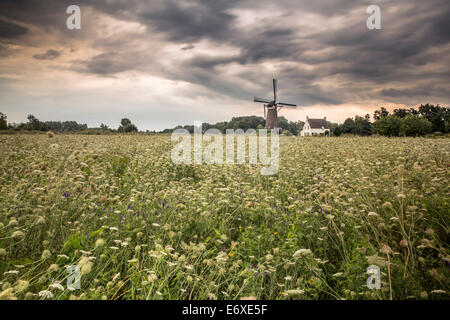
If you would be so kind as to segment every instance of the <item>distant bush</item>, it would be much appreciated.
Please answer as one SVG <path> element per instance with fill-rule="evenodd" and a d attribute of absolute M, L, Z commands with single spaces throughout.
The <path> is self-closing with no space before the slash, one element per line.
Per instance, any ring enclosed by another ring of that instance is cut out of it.
<path fill-rule="evenodd" d="M 426 119 L 422 117 L 413 115 L 409 115 L 401 119 L 400 136 L 423 136 L 430 133 L 432 130 L 432 123 Z"/>
<path fill-rule="evenodd" d="M 402 118 L 394 115 L 390 115 L 381 118 L 375 123 L 376 131 L 380 135 L 392 137 L 393 136 L 424 136 L 432 132 L 432 123 L 424 117 L 416 115 L 408 115 Z"/>
<path fill-rule="evenodd" d="M 6 130 L 7 128 L 7 116 L 1 112 L 0 113 L 0 130 Z"/>
<path fill-rule="evenodd" d="M 393 136 L 399 136 L 400 134 L 400 130 L 402 123 L 402 119 L 396 116 L 385 116 L 376 121 L 375 125 L 376 131 L 380 135 L 392 137 Z"/>

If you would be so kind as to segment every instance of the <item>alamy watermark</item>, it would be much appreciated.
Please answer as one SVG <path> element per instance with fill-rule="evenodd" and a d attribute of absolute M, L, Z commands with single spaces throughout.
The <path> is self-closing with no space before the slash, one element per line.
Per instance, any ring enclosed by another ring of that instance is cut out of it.
<path fill-rule="evenodd" d="M 70 15 L 66 21 L 66 25 L 69 30 L 81 30 L 81 8 L 77 5 L 69 5 L 66 10 L 66 14 Z M 366 13 L 370 15 L 366 21 L 366 25 L 369 30 L 381 30 L 381 8 L 377 5 L 371 5 L 366 9 Z"/>
<path fill-rule="evenodd" d="M 375 30 L 373 29 L 380 30 L 381 28 L 381 10 L 379 6 L 377 5 L 371 5 L 366 9 L 367 14 L 370 14 L 366 21 L 366 25 L 369 30 Z"/>
<path fill-rule="evenodd" d="M 367 272 L 368 274 L 372 274 L 368 277 L 367 282 L 367 288 L 372 289 L 370 290 L 377 289 L 381 289 L 381 272 L 380 267 L 379 267 L 375 265 L 372 265 L 368 267 Z"/>
<path fill-rule="evenodd" d="M 249 164 L 255 165 L 259 163 L 263 165 L 260 171 L 261 175 L 273 175 L 279 172 L 279 134 L 278 130 L 270 130 L 270 135 L 267 134 L 269 130 L 263 129 L 257 131 L 253 129 L 249 129 L 245 132 L 241 129 L 227 129 L 224 136 L 219 129 L 209 129 L 203 134 L 201 122 L 194 125 L 194 132 L 192 136 L 187 129 L 178 129 L 173 131 L 171 138 L 173 142 L 178 142 L 173 149 L 171 156 L 174 164 L 245 164 L 247 158 Z"/>
<path fill-rule="evenodd" d="M 81 272 L 79 267 L 75 265 L 71 265 L 67 267 L 67 274 L 68 272 L 69 276 L 67 279 L 67 288 L 72 291 L 75 290 L 79 290 L 81 287 Z"/>
<path fill-rule="evenodd" d="M 79 6 L 77 5 L 69 5 L 66 10 L 66 14 L 67 14 L 71 15 L 67 18 L 66 23 L 66 25 L 69 30 L 75 30 L 73 29 L 80 30 L 81 28 L 81 10 Z"/>

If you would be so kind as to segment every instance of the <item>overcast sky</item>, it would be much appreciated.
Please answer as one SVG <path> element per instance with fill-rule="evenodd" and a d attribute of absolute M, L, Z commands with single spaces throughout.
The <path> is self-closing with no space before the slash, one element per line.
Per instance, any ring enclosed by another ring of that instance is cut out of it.
<path fill-rule="evenodd" d="M 446 0 L 357 0 L 175 0 L 77 0 L 68 2 L 59 0 L 1 0 L 0 5 L 0 111 L 7 114 L 9 122 L 24 122 L 30 113 L 42 120 L 75 120 L 95 127 L 103 123 L 116 128 L 123 117 L 128 117 L 142 130 L 156 130 L 199 121 L 218 122 L 242 115 L 263 115 L 263 106 L 252 102 L 253 96 L 272 97 L 271 78 L 278 78 L 279 98 L 285 102 L 297 103 L 301 107 L 296 110 L 282 110 L 281 114 L 292 120 L 303 120 L 307 117 L 326 117 L 333 122 L 342 122 L 345 118 L 370 113 L 382 106 L 392 109 L 399 106 L 413 107 L 427 102 L 449 106 L 450 102 L 450 3 Z M 381 7 L 382 30 L 368 30 L 366 7 L 375 3 Z M 71 3 L 81 7 L 81 30 L 68 30 L 66 9 Z"/>

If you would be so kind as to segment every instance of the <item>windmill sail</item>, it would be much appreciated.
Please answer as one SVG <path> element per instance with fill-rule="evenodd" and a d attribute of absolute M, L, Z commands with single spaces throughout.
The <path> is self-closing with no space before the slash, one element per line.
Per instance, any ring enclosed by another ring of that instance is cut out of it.
<path fill-rule="evenodd" d="M 273 79 L 273 84 L 274 100 L 275 105 L 277 102 L 277 79 Z"/>
<path fill-rule="evenodd" d="M 266 129 L 274 129 L 278 128 L 278 112 L 282 107 L 294 108 L 298 106 L 296 104 L 286 103 L 281 103 L 277 102 L 277 79 L 273 79 L 273 88 L 274 100 L 270 101 L 272 100 L 262 98 L 254 97 L 254 102 L 264 103 L 264 115 L 266 119 Z"/>
<path fill-rule="evenodd" d="M 254 97 L 254 102 L 266 103 L 270 103 L 271 102 L 270 100 L 256 97 Z"/>
<path fill-rule="evenodd" d="M 293 104 L 280 102 L 276 104 L 290 107 L 297 107 L 297 105 L 295 104 Z"/>

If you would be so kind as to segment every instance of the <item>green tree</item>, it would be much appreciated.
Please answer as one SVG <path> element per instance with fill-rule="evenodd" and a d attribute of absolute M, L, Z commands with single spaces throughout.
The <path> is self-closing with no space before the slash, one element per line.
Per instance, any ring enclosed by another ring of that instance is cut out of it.
<path fill-rule="evenodd" d="M 393 111 L 393 115 L 399 117 L 399 118 L 403 118 L 407 116 L 409 114 L 409 110 L 405 109 L 394 109 Z"/>
<path fill-rule="evenodd" d="M 375 126 L 376 132 L 381 135 L 388 136 L 399 136 L 400 134 L 400 130 L 402 123 L 402 122 L 401 118 L 394 116 L 385 116 L 387 117 L 382 117 L 378 120 L 376 121 Z"/>
<path fill-rule="evenodd" d="M 138 128 L 134 124 L 130 123 L 123 127 L 123 131 L 121 131 L 127 133 L 132 132 L 138 132 Z"/>
<path fill-rule="evenodd" d="M 125 127 L 126 126 L 132 123 L 128 118 L 124 118 L 122 119 L 121 120 L 121 126 Z"/>
<path fill-rule="evenodd" d="M 335 127 L 330 130 L 332 130 L 332 134 L 337 137 L 339 137 L 342 133 L 342 126 L 340 125 L 339 125 L 335 126 Z"/>
<path fill-rule="evenodd" d="M 35 117 L 35 116 L 30 114 L 30 115 L 27 116 L 28 123 L 26 125 L 21 128 L 24 128 L 26 130 L 32 130 L 45 131 L 47 130 L 47 126 L 42 122 Z"/>
<path fill-rule="evenodd" d="M 389 116 L 389 113 L 386 108 L 382 107 L 380 108 L 382 109 L 374 111 L 374 121 L 377 121 L 381 119 L 382 118 Z"/>
<path fill-rule="evenodd" d="M 342 129 L 342 133 L 349 134 L 355 134 L 356 132 L 356 128 L 355 121 L 351 118 L 347 118 L 344 122 L 341 129 Z"/>
<path fill-rule="evenodd" d="M 426 119 L 419 116 L 409 115 L 401 119 L 400 135 L 405 136 L 423 136 L 430 133 L 432 129 L 432 123 Z"/>
<path fill-rule="evenodd" d="M 370 121 L 370 115 L 367 114 L 364 118 L 359 116 L 355 116 L 354 124 L 355 122 L 355 128 L 354 133 L 358 135 L 364 136 L 368 136 L 372 134 L 373 132 L 373 127 L 371 122 Z"/>
<path fill-rule="evenodd" d="M 299 135 L 301 131 L 302 131 L 305 124 L 305 122 L 303 121 L 298 121 L 297 123 L 298 133 Z"/>
<path fill-rule="evenodd" d="M 445 123 L 446 121 L 450 121 L 450 108 L 427 104 L 419 106 L 419 113 L 425 118 L 432 123 L 432 132 L 446 132 Z"/>
<path fill-rule="evenodd" d="M 419 111 L 413 108 L 408 109 L 404 109 L 400 108 L 398 109 L 394 109 L 393 114 L 394 115 L 398 117 L 403 118 L 409 115 L 419 115 Z"/>
<path fill-rule="evenodd" d="M 123 118 L 121 121 L 121 125 L 118 129 L 119 132 L 129 133 L 130 132 L 138 132 L 138 128 L 127 118 Z"/>
<path fill-rule="evenodd" d="M 6 130 L 8 128 L 7 121 L 7 116 L 1 112 L 0 113 L 0 130 Z"/>

